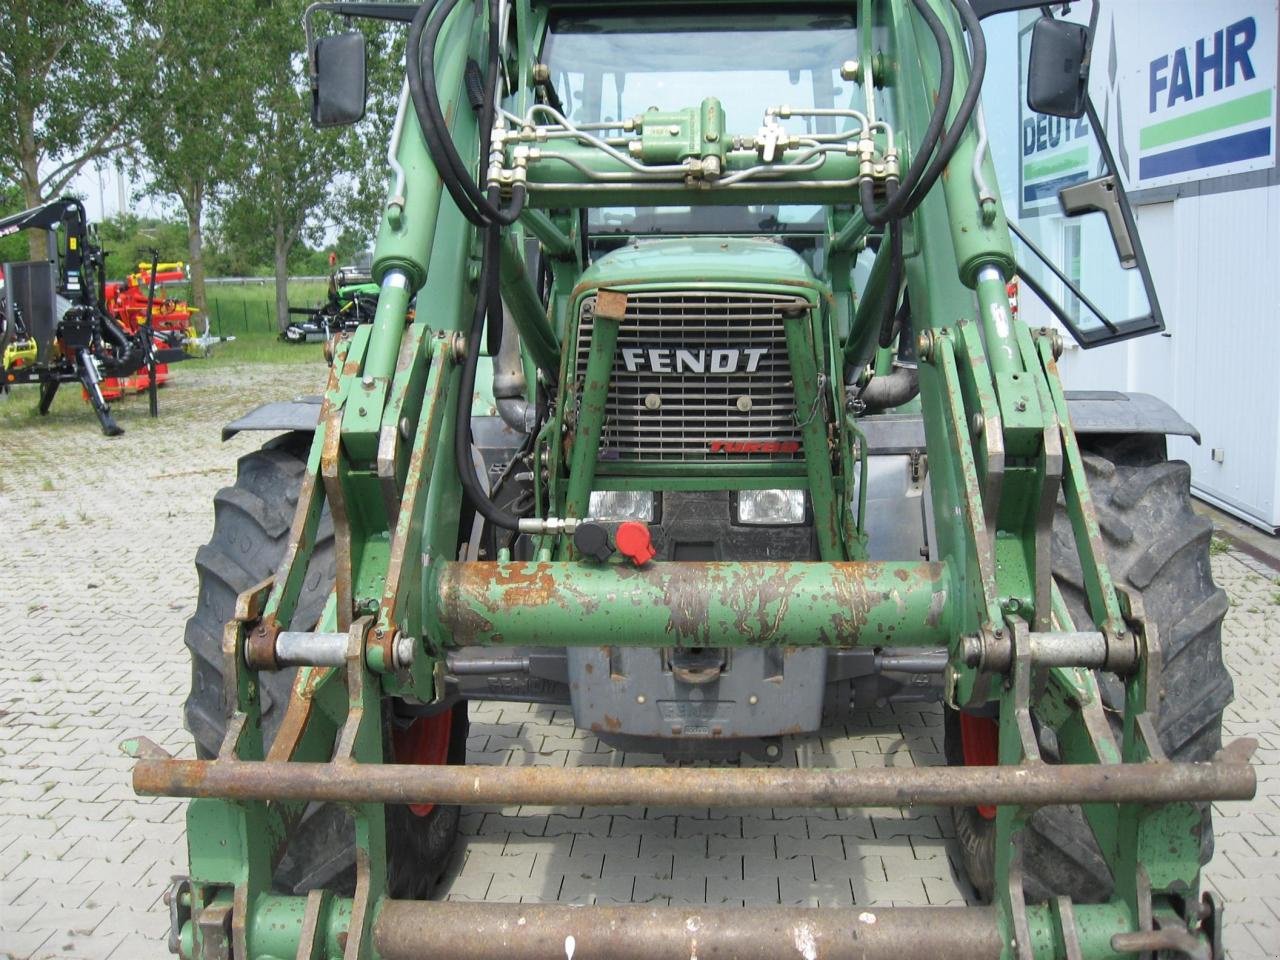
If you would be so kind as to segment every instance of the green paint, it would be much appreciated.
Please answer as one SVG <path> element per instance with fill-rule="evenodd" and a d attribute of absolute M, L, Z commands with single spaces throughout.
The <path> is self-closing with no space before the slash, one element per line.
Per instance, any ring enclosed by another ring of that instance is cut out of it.
<path fill-rule="evenodd" d="M 1026 163 L 1023 167 L 1024 178 L 1029 181 L 1062 174 L 1070 171 L 1086 168 L 1088 161 L 1088 147 L 1082 147 L 1060 154 Z"/>
<path fill-rule="evenodd" d="M 1222 103 L 1199 109 L 1169 120 L 1143 127 L 1139 135 L 1139 145 L 1142 150 L 1154 149 L 1175 142 L 1209 134 L 1242 124 L 1271 119 L 1272 90 L 1264 90 Z"/>
<path fill-rule="evenodd" d="M 950 635 L 955 598 L 946 565 L 917 562 L 868 563 L 780 562 L 707 563 L 653 562 L 640 570 L 627 563 L 554 562 L 550 563 L 452 564 L 442 578 L 440 604 L 456 645 L 487 644 L 543 646 L 771 646 L 938 645 Z"/>
<path fill-rule="evenodd" d="M 567 538 L 535 537 L 536 562 L 458 563 L 462 496 L 452 449 L 459 402 L 488 413 L 490 396 L 459 397 L 453 334 L 468 328 L 474 303 L 476 230 L 446 201 L 411 111 L 398 155 L 407 172 L 403 211 L 383 216 L 374 276 L 405 272 L 407 286 L 382 293 L 377 319 L 340 344 L 325 402 L 331 417 L 317 429 L 289 552 L 272 587 L 252 599 L 288 623 L 311 558 L 326 497 L 342 497 L 347 521 L 337 529 L 339 582 L 318 627 L 329 631 L 373 615 L 372 627 L 415 639 L 413 668 L 395 671 L 368 647 L 358 670 L 300 670 L 292 697 L 314 699 L 293 760 L 328 760 L 338 742 L 351 761 L 384 762 L 382 712 L 388 696 L 437 703 L 444 650 L 458 646 L 940 646 L 952 651 L 946 690 L 953 702 L 999 707 L 1001 763 L 1022 762 L 1014 687 L 964 665 L 961 640 L 982 630 L 1008 630 L 1005 610 L 1031 611 L 1037 601 L 1037 511 L 1057 487 L 1048 467 L 1055 432 L 1061 441 L 1062 493 L 1075 535 L 1091 619 L 1115 631 L 1126 629 L 1051 353 L 1010 313 L 1001 277 L 976 280 L 984 266 L 1013 269 L 1007 226 L 1000 204 L 981 208 L 969 176 L 945 176 L 902 226 L 914 330 L 934 346 L 919 368 L 936 561 L 848 562 L 864 555 L 868 461 L 856 409 L 845 405 L 844 364 L 888 370 L 893 355 L 874 351 L 888 268 L 882 255 L 863 291 L 853 290 L 852 260 L 869 227 L 849 186 L 806 188 L 797 172 L 738 185 L 600 181 L 560 160 L 529 166 L 531 207 L 503 242 L 503 296 L 521 336 L 530 384 L 539 373 L 554 408 L 535 443 L 534 516 L 582 517 L 592 489 L 686 490 L 801 489 L 810 497 L 820 560 L 789 563 L 587 563 L 568 560 Z M 602 290 L 765 293 L 794 296 L 797 309 L 783 320 L 802 459 L 741 462 L 597 462 L 621 320 L 597 315 L 585 372 L 580 378 L 573 348 L 582 300 Z M 271 855 L 298 805 L 198 799 L 187 812 L 192 874 L 199 903 L 229 902 L 236 887 L 247 893 L 248 960 L 298 956 L 305 901 L 271 894 Z M 1074 906 L 1078 939 L 1087 960 L 1110 958 L 1110 935 L 1135 927 L 1138 871 L 1151 878 L 1159 912 L 1170 889 L 1194 896 L 1200 882 L 1193 809 L 1174 805 L 1086 807 L 1085 815 L 1117 880 L 1112 902 Z M 825 204 L 826 254 L 806 259 L 771 237 L 672 237 L 631 242 L 583 267 L 575 206 L 765 204 Z M 909 0 L 860 0 L 862 58 L 884 78 L 877 114 L 892 118 L 905 167 L 926 123 L 939 73 L 928 31 Z M 1054 670 L 1039 678 L 1027 705 L 1039 724 L 1055 731 L 1064 763 L 1147 762 L 1137 720 L 1149 696 L 1145 662 L 1126 685 L 1119 745 L 1100 735 L 1098 683 L 1084 670 Z M 728 174 L 759 162 L 753 151 L 733 151 L 732 133 L 753 133 L 727 124 L 715 90 L 687 90 L 644 131 L 637 152 L 666 159 L 715 157 Z M 475 4 L 459 5 L 440 44 L 440 87 L 461 154 L 474 157 L 477 130 L 460 96 L 465 59 L 484 55 Z M 236 623 L 227 698 L 244 729 L 228 751 L 246 761 L 264 757 L 258 677 L 244 665 L 245 623 Z M 1143 148 L 1197 133 L 1245 122 L 1272 107 L 1268 92 L 1147 129 Z M 315 956 L 373 957 L 368 927 L 351 931 L 351 901 L 329 896 L 322 905 Z M 375 804 L 352 807 L 357 845 L 369 862 L 370 918 L 384 900 L 387 877 L 384 811 Z M 545 5 L 514 4 L 516 103 L 526 103 L 547 16 Z M 997 815 L 997 921 L 1008 944 L 1014 915 L 1007 891 L 1012 844 L 1032 811 L 1004 806 Z M 1029 906 L 1031 950 L 1039 958 L 1065 955 L 1064 909 Z M 570 155 L 596 174 L 619 175 L 626 164 L 581 145 L 553 138 L 537 148 Z M 551 275 L 545 301 L 524 270 L 528 237 L 540 240 Z M 1027 164 L 1027 177 L 1048 178 L 1088 163 L 1086 149 Z M 929 0 L 960 54 L 963 35 L 946 0 Z M 859 159 L 836 150 L 823 176 L 855 178 Z M 969 171 L 977 138 L 968 130 L 949 169 Z M 192 924 L 182 934 L 190 956 L 201 951 L 203 934 Z M 417 290 L 416 320 L 406 328 L 405 307 Z M 1068 618 L 1060 595 L 1048 598 L 1060 622 Z M 860 108 L 871 92 L 865 81 L 851 102 Z M 999 194 L 989 156 L 983 172 Z M 955 90 L 968 81 L 962 56 Z"/>

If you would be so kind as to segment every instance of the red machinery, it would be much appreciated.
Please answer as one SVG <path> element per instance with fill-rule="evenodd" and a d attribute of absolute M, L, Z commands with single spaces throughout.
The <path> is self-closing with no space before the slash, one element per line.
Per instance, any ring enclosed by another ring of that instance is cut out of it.
<path fill-rule="evenodd" d="M 148 290 L 151 284 L 151 263 L 139 263 L 137 272 L 129 275 L 124 281 L 109 282 L 105 285 L 104 300 L 108 313 L 132 334 L 146 324 L 149 299 Z M 196 337 L 189 318 L 197 311 L 185 302 L 157 296 L 153 304 L 151 323 L 155 331 L 181 334 L 188 339 Z M 131 376 L 121 379 L 110 378 L 103 381 L 102 390 L 106 399 L 118 399 L 125 391 L 144 392 L 149 386 L 148 370 L 144 367 Z M 182 261 L 156 264 L 155 284 L 184 283 L 188 280 Z M 161 364 L 156 366 L 156 385 L 163 386 L 168 380 L 168 364 Z"/>

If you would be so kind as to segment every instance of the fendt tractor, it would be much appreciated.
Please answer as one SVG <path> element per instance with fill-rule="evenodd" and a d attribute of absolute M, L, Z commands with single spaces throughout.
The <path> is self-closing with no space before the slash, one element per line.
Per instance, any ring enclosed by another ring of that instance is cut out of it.
<path fill-rule="evenodd" d="M 188 797 L 189 870 L 168 892 L 172 949 L 184 958 L 970 958 L 1221 958 L 1223 909 L 1201 880 L 1213 847 L 1209 804 L 1254 795 L 1249 741 L 1221 744 L 1221 715 L 1233 692 L 1219 649 L 1226 599 L 1210 578 L 1210 523 L 1192 512 L 1187 465 L 1166 459 L 1167 438 L 1195 430 L 1147 395 L 1064 392 L 1057 363 L 1066 332 L 1087 347 L 1163 329 L 1130 207 L 1087 82 L 1101 10 L 1009 0 L 851 0 L 588 3 L 571 0 L 439 0 L 430 4 L 317 3 L 305 18 L 316 124 L 354 123 L 366 110 L 364 35 L 325 18 L 398 20 L 409 50 L 372 273 L 381 288 L 374 320 L 337 339 L 322 399 L 262 408 L 226 428 L 284 431 L 241 460 L 236 484 L 216 496 L 213 540 L 198 552 L 199 602 L 185 634 L 194 665 L 186 714 L 197 758 L 173 758 L 145 738 L 128 742 L 140 794 Z M 970 907 L 727 908 L 432 902 L 465 806 L 951 807 Z M 576 723 L 616 749 L 666 754 L 667 765 L 568 768 L 467 765 L 468 702 L 474 698 L 568 704 Z M 940 700 L 946 765 L 796 769 L 787 741 L 882 703 Z M 1022 106 L 1032 147 L 1069 141 L 1079 152 L 1023 172 Z"/>

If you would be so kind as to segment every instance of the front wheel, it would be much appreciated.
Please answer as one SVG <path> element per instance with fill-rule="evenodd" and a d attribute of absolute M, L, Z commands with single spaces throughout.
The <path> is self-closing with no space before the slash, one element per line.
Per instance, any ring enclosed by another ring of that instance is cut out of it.
<path fill-rule="evenodd" d="M 192 659 L 192 681 L 184 719 L 200 758 L 215 757 L 226 729 L 221 703 L 222 680 L 221 636 L 224 624 L 233 617 L 237 595 L 275 573 L 285 549 L 306 465 L 312 435 L 292 432 L 239 459 L 236 482 L 214 496 L 214 534 L 195 556 L 200 588 L 195 613 L 187 623 L 185 637 Z M 312 803 L 289 832 L 272 883 L 277 890 L 297 895 L 320 888 L 350 897 L 355 883 L 354 827 L 350 814 L 338 803 Z M 388 891 L 396 898 L 421 899 L 430 896 L 446 869 L 457 833 L 459 810 L 456 806 L 386 805 Z M 465 764 L 468 717 L 465 701 L 431 713 L 411 713 L 405 705 L 384 702 L 384 737 L 388 762 Z M 292 629 L 313 630 L 333 588 L 335 564 L 332 522 L 325 508 Z M 274 739 L 286 708 L 296 669 L 259 673 L 264 740 L 268 746 Z"/>
<path fill-rule="evenodd" d="M 1213 583 L 1209 548 L 1214 525 L 1192 509 L 1189 465 L 1166 459 L 1163 437 L 1082 438 L 1084 463 L 1113 579 L 1137 595 L 1160 644 L 1161 668 L 1153 713 L 1160 742 L 1170 761 L 1208 761 L 1220 749 L 1222 712 L 1233 697 L 1233 684 L 1221 658 L 1221 627 L 1228 605 L 1226 594 Z M 1064 894 L 1076 902 L 1103 902 L 1111 897 L 1115 883 L 1078 805 L 1043 807 L 1030 816 L 1024 844 L 1024 890 L 1028 901 L 1039 902 Z M 952 813 L 965 870 L 978 893 L 990 899 L 994 880 L 995 830 L 993 808 L 955 808 Z M 994 719 L 946 710 L 944 752 L 950 765 L 982 765 L 996 762 Z M 1077 628 L 1090 625 L 1081 569 L 1070 523 L 1061 498 L 1053 533 L 1053 574 Z M 1114 674 L 1097 674 L 1106 712 L 1118 733 L 1123 707 L 1123 684 Z M 1213 838 L 1209 804 L 1201 804 L 1201 863 L 1212 856 Z M 1041 741 L 1046 761 L 1056 760 L 1054 743 Z"/>

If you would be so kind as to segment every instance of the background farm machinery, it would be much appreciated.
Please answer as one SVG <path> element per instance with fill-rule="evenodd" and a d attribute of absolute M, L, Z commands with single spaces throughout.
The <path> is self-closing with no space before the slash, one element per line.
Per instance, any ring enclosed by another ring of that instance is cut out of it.
<path fill-rule="evenodd" d="M 372 322 L 376 312 L 379 288 L 368 273 L 353 267 L 344 267 L 330 273 L 326 302 L 317 308 L 289 308 L 290 316 L 304 318 L 291 321 L 280 336 L 285 342 L 296 343 L 326 342 L 341 334 L 353 332 L 359 325 Z"/>
<path fill-rule="evenodd" d="M 1064 271 L 1037 280 L 1035 226 L 1009 220 L 977 99 L 988 56 L 979 15 L 1017 16 L 1025 0 L 590 4 L 564 0 L 445 0 L 427 5 L 316 3 L 315 11 L 408 21 L 407 78 L 388 155 L 393 175 L 374 258 L 379 297 L 373 321 L 337 338 L 323 402 L 249 418 L 256 428 L 290 431 L 243 459 L 235 486 L 218 495 L 213 539 L 197 558 L 202 590 L 186 635 L 194 671 L 186 715 L 198 759 L 175 759 L 144 739 L 130 743 L 139 793 L 187 796 L 191 872 L 169 891 L 173 950 L 186 958 L 634 957 L 1207 958 L 1221 955 L 1222 910 L 1200 881 L 1213 842 L 1208 803 L 1253 795 L 1248 743 L 1221 746 L 1221 715 L 1232 691 L 1219 651 L 1225 602 L 1208 569 L 1209 524 L 1191 511 L 1184 465 L 1166 460 L 1165 435 L 1195 432 L 1167 407 L 1139 395 L 1068 395 L 1058 374 L 1059 333 L 1026 325 L 1027 298 L 1079 293 Z M 965 908 L 715 909 L 428 903 L 464 805 L 951 806 L 964 868 L 985 905 Z M 561 701 L 604 742 L 691 759 L 778 758 L 785 735 L 811 732 L 868 702 L 940 698 L 948 766 L 886 769 L 465 767 L 468 698 Z M 1090 253 L 1125 253 L 1146 308 L 1081 329 L 1078 312 L 1053 311 L 1085 347 L 1163 328 L 1115 162 L 1100 141 L 1101 172 L 1061 195 L 1068 217 L 1099 210 L 1106 232 Z M 1091 27 L 1044 16 L 1034 24 L 1027 99 L 1039 113 L 1099 121 L 1086 97 Z M 363 36 L 353 31 L 311 44 L 314 120 L 351 123 L 364 112 Z M 475 410 L 482 351 L 491 357 L 495 417 Z M 1016 274 L 1023 301 L 1014 315 L 1007 285 Z"/>
<path fill-rule="evenodd" d="M 112 437 L 123 432 L 112 416 L 108 403 L 129 391 L 148 391 L 152 417 L 158 415 L 156 389 L 168 379 L 168 364 L 203 354 L 217 338 L 197 334 L 190 321 L 193 311 L 184 303 L 156 297 L 156 284 L 183 278 L 180 264 L 169 264 L 166 278 L 154 263 L 139 265 L 139 271 L 120 282 L 107 283 L 104 252 L 78 198 L 65 198 L 0 219 L 0 236 L 34 228 L 49 231 L 49 259 L 4 265 L 0 298 L 0 354 L 3 358 L 3 388 L 25 384 L 39 385 L 38 412 L 46 415 L 61 384 L 78 382 L 99 419 L 104 434 Z"/>

